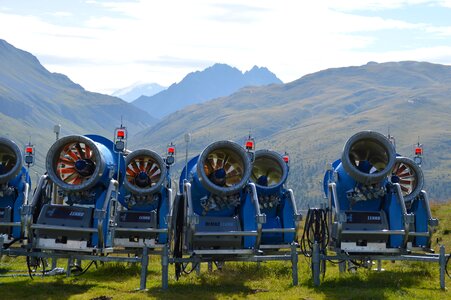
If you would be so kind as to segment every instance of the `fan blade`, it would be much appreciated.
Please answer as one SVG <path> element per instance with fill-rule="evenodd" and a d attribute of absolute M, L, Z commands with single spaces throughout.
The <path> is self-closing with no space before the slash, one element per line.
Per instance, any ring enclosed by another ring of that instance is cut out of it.
<path fill-rule="evenodd" d="M 85 155 L 86 159 L 91 159 L 92 157 L 92 151 L 89 146 L 85 144 Z"/>
<path fill-rule="evenodd" d="M 71 174 L 77 171 L 72 167 L 68 167 L 66 168 L 58 168 L 58 172 L 61 174 Z"/>
<path fill-rule="evenodd" d="M 79 156 L 82 158 L 80 159 L 85 159 L 85 154 L 81 147 L 80 143 L 76 143 L 75 146 L 76 149 L 79 154 Z"/>
<path fill-rule="evenodd" d="M 74 153 L 72 149 L 66 149 L 68 150 L 64 152 L 71 157 L 74 161 L 78 161 L 80 158 Z"/>

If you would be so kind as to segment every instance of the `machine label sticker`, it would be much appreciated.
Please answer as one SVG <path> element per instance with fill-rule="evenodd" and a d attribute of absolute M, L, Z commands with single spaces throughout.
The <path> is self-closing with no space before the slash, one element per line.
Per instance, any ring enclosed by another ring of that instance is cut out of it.
<path fill-rule="evenodd" d="M 378 212 L 346 212 L 346 217 L 347 223 L 356 223 L 377 224 L 381 224 L 382 222 L 382 218 L 380 213 Z"/>
<path fill-rule="evenodd" d="M 82 220 L 85 215 L 84 211 L 73 210 L 73 208 L 69 207 L 54 207 L 52 208 L 47 210 L 45 214 L 47 218 L 65 219 L 78 220 Z"/>

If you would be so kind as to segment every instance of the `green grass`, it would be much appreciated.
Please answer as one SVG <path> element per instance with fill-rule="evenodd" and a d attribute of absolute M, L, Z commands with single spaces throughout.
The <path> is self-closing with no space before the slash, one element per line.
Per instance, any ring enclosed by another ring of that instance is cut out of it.
<path fill-rule="evenodd" d="M 384 272 L 377 272 L 366 269 L 358 269 L 356 273 L 339 273 L 337 266 L 328 263 L 325 277 L 319 287 L 313 287 L 308 259 L 299 255 L 299 286 L 293 286 L 291 279 L 291 266 L 289 262 L 265 262 L 259 266 L 255 263 L 230 262 L 225 265 L 222 271 L 215 269 L 211 273 L 207 271 L 207 266 L 203 263 L 200 277 L 193 273 L 183 276 L 179 281 L 175 281 L 174 266 L 170 266 L 169 290 L 165 291 L 161 290 L 161 266 L 159 257 L 151 256 L 147 283 L 148 291 L 138 291 L 140 275 L 140 265 L 111 263 L 92 267 L 85 275 L 68 277 L 63 275 L 43 278 L 37 277 L 33 280 L 27 277 L 0 277 L 0 299 L 19 299 L 23 298 L 44 299 L 171 299 L 237 299 L 241 298 L 258 299 L 450 299 L 449 291 L 442 291 L 439 287 L 439 271 L 438 264 L 413 262 L 383 262 Z M 440 225 L 434 236 L 434 248 L 438 251 L 438 243 L 446 245 L 448 253 L 451 249 L 451 203 L 432 205 L 433 215 L 440 219 Z M 15 273 L 19 270 L 25 272 L 25 260 L 21 258 L 2 257 L 0 267 L 0 275 Z"/>

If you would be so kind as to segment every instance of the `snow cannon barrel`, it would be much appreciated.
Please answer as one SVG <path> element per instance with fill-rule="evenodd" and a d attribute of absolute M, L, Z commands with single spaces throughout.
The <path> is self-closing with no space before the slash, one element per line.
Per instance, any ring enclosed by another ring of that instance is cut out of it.
<path fill-rule="evenodd" d="M 134 151 L 127 156 L 125 160 L 126 170 L 126 177 L 124 181 L 124 187 L 132 194 L 140 196 L 146 196 L 161 191 L 161 188 L 166 178 L 167 171 L 166 166 L 161 156 L 155 152 L 147 149 L 140 149 Z"/>
<path fill-rule="evenodd" d="M 4 137 L 0 137 L 0 184 L 4 184 L 13 179 L 18 175 L 22 168 L 22 154 L 19 148 L 16 143 Z"/>
<path fill-rule="evenodd" d="M 77 135 L 70 135 L 57 140 L 50 148 L 47 154 L 46 161 L 46 168 L 50 179 L 60 188 L 69 192 L 79 192 L 91 189 L 99 184 L 107 187 L 111 178 L 117 178 L 117 173 L 118 157 L 114 152 L 114 147 L 113 142 L 103 137 L 95 135 L 89 135 L 85 136 Z"/>
<path fill-rule="evenodd" d="M 341 160 L 343 167 L 347 174 L 351 176 L 356 181 L 364 185 L 369 185 L 381 182 L 390 174 L 395 164 L 396 158 L 396 153 L 394 147 L 386 137 L 378 132 L 370 131 L 363 131 L 357 133 L 350 138 L 349 138 L 344 147 Z"/>
<path fill-rule="evenodd" d="M 255 158 L 253 165 L 250 179 L 256 186 L 258 193 L 264 195 L 279 193 L 288 176 L 288 168 L 287 164 L 279 153 L 269 150 L 263 149 L 255 152 Z"/>
<path fill-rule="evenodd" d="M 421 168 L 411 159 L 406 157 L 400 156 L 396 157 L 396 161 L 391 174 L 390 181 L 393 183 L 399 183 L 403 196 L 404 202 L 412 202 L 420 193 L 423 188 L 424 184 L 424 176 Z"/>
<path fill-rule="evenodd" d="M 192 163 L 187 165 L 194 180 L 193 189 L 199 182 L 204 189 L 213 194 L 221 196 L 226 196 L 239 193 L 247 183 L 251 174 L 251 163 L 247 153 L 239 144 L 231 141 L 217 141 L 207 146 L 197 158 Z M 184 173 L 181 174 L 183 178 Z M 190 164 L 192 167 L 190 170 Z"/>

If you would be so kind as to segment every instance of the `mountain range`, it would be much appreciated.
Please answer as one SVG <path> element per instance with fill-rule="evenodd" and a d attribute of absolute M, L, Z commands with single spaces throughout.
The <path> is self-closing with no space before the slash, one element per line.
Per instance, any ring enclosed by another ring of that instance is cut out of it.
<path fill-rule="evenodd" d="M 243 73 L 239 70 L 226 64 L 219 64 L 219 63 L 200 71 L 192 72 L 187 75 L 178 83 L 174 83 L 168 88 L 150 97 L 146 96 L 142 96 L 131 103 L 157 118 L 162 118 L 189 105 L 200 103 L 216 98 L 229 95 L 243 87 L 248 86 L 258 86 L 272 84 L 280 84 L 283 82 L 266 68 L 254 66 L 252 69 Z"/>
<path fill-rule="evenodd" d="M 42 173 L 47 150 L 54 140 L 53 125 L 62 124 L 62 135 L 93 133 L 111 137 L 114 127 L 118 126 L 122 115 L 129 130 L 129 149 L 149 148 L 164 154 L 167 143 L 175 142 L 179 153 L 185 153 L 184 134 L 190 131 L 192 139 L 188 146 L 188 157 L 196 155 L 209 143 L 225 138 L 242 143 L 250 133 L 256 140 L 257 149 L 268 148 L 282 153 L 286 151 L 290 156 L 290 174 L 287 186 L 294 189 L 297 200 L 302 208 L 324 201 L 321 181 L 325 170 L 330 163 L 339 158 L 346 140 L 357 131 L 368 129 L 390 134 L 396 137 L 397 152 L 412 157 L 414 146 L 418 140 L 423 143 L 425 155 L 422 167 L 426 177 L 426 189 L 433 200 L 448 200 L 451 193 L 451 97 L 451 67 L 437 64 L 410 61 L 381 63 L 372 62 L 362 66 L 329 69 L 307 75 L 286 85 L 281 83 L 259 86 L 250 84 L 230 94 L 212 100 L 181 107 L 158 122 L 147 113 L 118 98 L 87 91 L 64 75 L 47 71 L 32 54 L 16 48 L 0 39 L 0 118 L 4 135 L 23 145 L 30 140 L 36 145 L 37 153 L 35 172 Z M 245 75 L 237 69 L 218 64 L 206 70 L 189 74 L 179 83 L 158 94 L 186 87 L 186 91 L 197 90 L 186 85 L 190 80 L 196 88 L 205 86 L 204 92 L 211 88 L 205 72 L 218 68 Z M 184 155 L 178 154 L 172 180 L 178 180 L 178 174 L 185 160 Z M 247 72 L 264 69 L 256 67 Z M 194 78 L 207 80 L 198 82 Z"/>
<path fill-rule="evenodd" d="M 118 98 L 87 91 L 64 75 L 50 72 L 42 66 L 36 57 L 25 51 L 16 48 L 5 41 L 0 39 L 0 120 L 2 124 L 3 131 L 2 135 L 9 137 L 22 145 L 30 140 L 37 145 L 37 160 L 43 162 L 38 164 L 38 169 L 42 173 L 45 157 L 45 153 L 55 138 L 53 130 L 55 124 L 61 124 L 63 135 L 75 133 L 79 134 L 94 133 L 112 137 L 115 127 L 120 125 L 122 119 L 131 131 L 141 130 L 149 126 L 155 121 L 149 114 Z"/>
<path fill-rule="evenodd" d="M 112 93 L 111 95 L 122 99 L 127 102 L 131 102 L 135 100 L 141 96 L 152 96 L 167 88 L 156 83 L 137 83 L 132 85 L 118 90 Z"/>
<path fill-rule="evenodd" d="M 412 156 L 414 144 L 420 139 L 426 149 L 423 167 L 426 179 L 426 187 L 433 199 L 448 199 L 451 192 L 451 98 L 451 67 L 423 62 L 407 61 L 403 62 L 377 63 L 372 62 L 361 66 L 330 69 L 307 75 L 291 83 L 258 87 L 246 87 L 231 95 L 203 103 L 189 106 L 170 115 L 151 127 L 137 134 L 132 141 L 132 147 L 149 147 L 159 149 L 171 141 L 185 149 L 184 134 L 189 131 L 192 135 L 192 141 L 189 146 L 190 156 L 194 156 L 213 140 L 228 139 L 243 143 L 249 132 L 256 140 L 257 149 L 268 148 L 281 152 L 287 151 L 291 158 L 288 186 L 293 188 L 296 196 L 302 207 L 324 201 L 321 182 L 327 165 L 340 158 L 342 149 L 347 139 L 353 134 L 361 130 L 373 130 L 394 135 L 397 140 L 397 151 L 406 156 Z M 179 164 L 183 164 L 185 157 L 178 157 Z"/>

